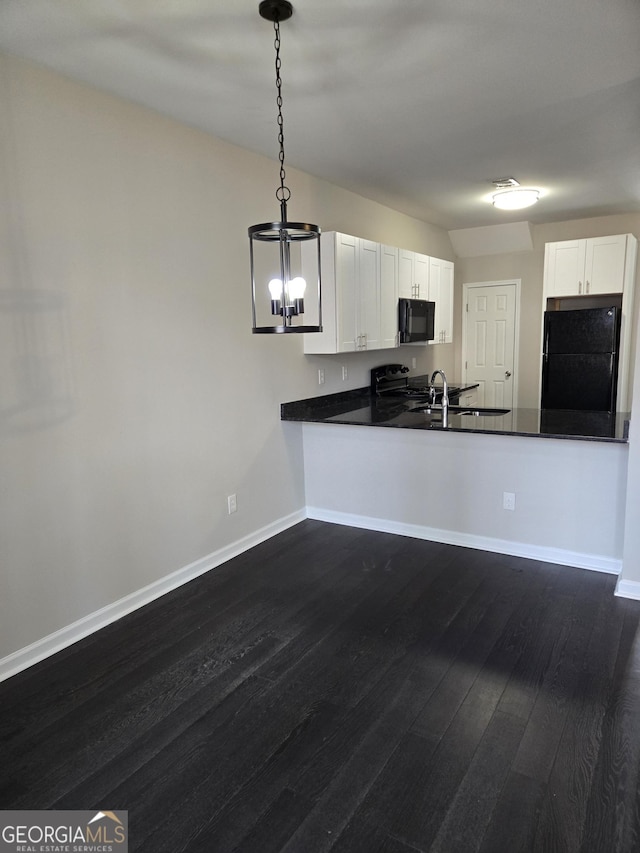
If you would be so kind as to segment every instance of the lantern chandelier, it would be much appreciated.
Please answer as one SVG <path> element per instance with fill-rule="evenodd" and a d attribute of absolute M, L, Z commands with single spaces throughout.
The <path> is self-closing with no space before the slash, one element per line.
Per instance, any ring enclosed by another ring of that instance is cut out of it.
<path fill-rule="evenodd" d="M 283 121 L 282 110 L 280 43 L 280 22 L 289 19 L 294 11 L 291 3 L 286 0 L 263 0 L 259 6 L 259 15 L 273 23 L 275 36 L 275 62 L 278 117 L 277 116 L 280 171 L 280 184 L 275 194 L 280 204 L 280 221 L 260 224 L 249 227 L 252 292 L 253 333 L 304 333 L 322 332 L 320 266 L 320 228 L 316 225 L 300 222 L 289 222 L 287 218 L 287 206 L 291 193 L 285 182 Z"/>

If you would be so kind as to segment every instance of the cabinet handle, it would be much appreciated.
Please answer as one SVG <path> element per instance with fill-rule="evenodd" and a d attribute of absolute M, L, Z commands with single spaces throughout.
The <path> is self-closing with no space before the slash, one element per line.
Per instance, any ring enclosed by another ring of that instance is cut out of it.
<path fill-rule="evenodd" d="M 582 283 L 580 280 L 578 283 L 578 293 L 581 294 L 582 292 Z"/>
<path fill-rule="evenodd" d="M 588 281 L 586 281 L 585 284 L 586 284 L 586 288 L 585 292 L 588 294 L 590 289 L 590 285 Z"/>

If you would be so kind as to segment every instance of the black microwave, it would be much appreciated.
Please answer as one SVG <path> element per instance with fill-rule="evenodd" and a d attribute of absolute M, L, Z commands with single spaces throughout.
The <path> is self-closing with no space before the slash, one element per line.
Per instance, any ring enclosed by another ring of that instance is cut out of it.
<path fill-rule="evenodd" d="M 435 312 L 435 302 L 417 299 L 399 298 L 399 343 L 416 343 L 429 341 L 434 339 Z"/>

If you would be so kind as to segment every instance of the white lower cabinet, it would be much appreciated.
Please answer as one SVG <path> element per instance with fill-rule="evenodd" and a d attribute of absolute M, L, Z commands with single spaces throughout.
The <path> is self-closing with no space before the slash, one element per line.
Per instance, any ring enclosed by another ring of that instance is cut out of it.
<path fill-rule="evenodd" d="M 459 406 L 470 407 L 479 405 L 479 400 L 478 389 L 476 388 L 468 391 L 464 392 L 460 395 Z"/>

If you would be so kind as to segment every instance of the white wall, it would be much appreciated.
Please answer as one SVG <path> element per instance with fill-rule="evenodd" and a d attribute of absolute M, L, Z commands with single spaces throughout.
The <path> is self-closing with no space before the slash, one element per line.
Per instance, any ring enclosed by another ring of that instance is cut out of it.
<path fill-rule="evenodd" d="M 549 561 L 619 573 L 622 559 L 628 446 L 622 444 L 543 438 L 330 425 L 303 424 L 306 493 L 309 515 L 319 518 Z M 516 494 L 516 510 L 503 510 L 504 491 Z"/>
<path fill-rule="evenodd" d="M 279 402 L 367 384 L 369 367 L 397 357 L 400 351 L 349 356 L 349 382 L 342 384 L 339 361 L 304 357 L 300 337 L 251 336 L 247 226 L 276 216 L 277 163 L 5 55 L 0 66 L 0 659 L 179 570 L 304 511 L 300 433 L 279 421 Z M 293 217 L 447 258 L 454 257 L 446 232 L 289 169 Z M 419 366 L 431 370 L 437 347 L 422 351 Z M 226 495 L 237 493 L 238 513 L 227 516 Z M 326 385 L 317 386 L 317 365 L 326 367 Z"/>

